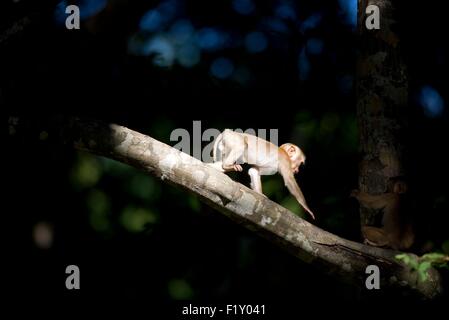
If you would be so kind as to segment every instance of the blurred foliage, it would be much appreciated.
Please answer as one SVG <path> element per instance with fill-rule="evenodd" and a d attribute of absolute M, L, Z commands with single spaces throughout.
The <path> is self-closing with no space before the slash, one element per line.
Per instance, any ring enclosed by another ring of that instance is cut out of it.
<path fill-rule="evenodd" d="M 280 199 L 284 193 L 283 194 L 282 190 L 284 187 L 282 180 L 277 178 L 278 177 L 264 177 L 264 179 L 262 183 L 262 189 L 265 195 L 270 198 Z"/>
<path fill-rule="evenodd" d="M 402 261 L 407 265 L 413 270 L 418 272 L 420 281 L 426 281 L 428 278 L 428 270 L 433 266 L 439 268 L 449 269 L 449 256 L 441 253 L 434 252 L 432 253 L 427 253 L 420 257 L 416 257 L 415 255 L 406 254 L 406 253 L 396 255 L 395 258 Z"/>
<path fill-rule="evenodd" d="M 139 207 L 135 207 L 131 205 L 124 208 L 121 214 L 121 223 L 128 231 L 133 232 L 141 232 L 145 230 L 148 226 L 148 225 L 156 223 L 157 219 L 157 215 L 148 209 Z"/>
<path fill-rule="evenodd" d="M 303 218 L 305 218 L 305 212 L 303 208 L 301 207 L 293 196 L 286 196 L 280 203 L 281 205 L 289 210 Z"/>
<path fill-rule="evenodd" d="M 44 131 L 41 131 L 39 135 L 39 139 L 43 141 L 47 139 L 48 137 L 48 132 Z"/>
<path fill-rule="evenodd" d="M 78 155 L 78 161 L 76 161 L 70 173 L 70 179 L 74 188 L 78 189 L 82 189 L 92 187 L 96 185 L 100 179 L 102 175 L 102 168 L 98 159 L 88 154 L 80 153 Z"/>
<path fill-rule="evenodd" d="M 188 197 L 187 195 L 188 200 L 188 204 L 190 209 L 194 212 L 200 212 L 202 205 L 201 207 L 201 203 L 197 197 L 193 195 L 189 195 Z"/>
<path fill-rule="evenodd" d="M 98 232 L 104 232 L 110 229 L 111 227 L 110 217 L 111 213 L 111 205 L 110 200 L 107 194 L 100 190 L 96 189 L 91 189 L 86 198 L 87 203 L 87 207 L 90 213 L 89 218 L 91 226 Z"/>
<path fill-rule="evenodd" d="M 150 204 L 159 199 L 160 195 L 160 189 L 154 177 L 148 175 L 138 171 L 127 165 L 107 158 L 100 158 L 84 153 L 78 153 L 78 161 L 76 161 L 70 174 L 72 184 L 77 190 L 86 190 L 86 204 L 89 214 L 89 220 L 91 225 L 96 231 L 103 232 L 112 232 L 111 228 L 118 223 L 124 227 L 127 231 L 135 233 L 144 231 L 148 226 L 157 222 L 158 218 L 158 214 L 153 210 L 148 209 L 142 206 Z M 110 178 L 112 178 L 122 185 L 120 192 L 126 192 L 130 199 L 129 203 L 120 204 L 112 197 L 108 193 L 106 183 L 111 183 Z M 112 212 L 117 209 L 120 208 L 118 212 Z"/>
<path fill-rule="evenodd" d="M 89 213 L 89 223 L 96 231 L 110 234 L 115 226 L 120 225 L 129 232 L 138 233 L 150 230 L 159 220 L 159 214 L 156 208 L 161 198 L 161 184 L 157 179 L 120 162 L 106 158 L 83 153 L 77 153 L 77 158 L 70 172 L 70 180 L 74 188 L 85 193 L 86 207 Z M 183 199 L 179 203 L 188 208 L 193 212 L 201 212 L 201 203 L 195 195 L 185 195 L 181 190 L 173 190 L 174 196 Z M 126 193 L 126 200 L 121 202 L 121 198 L 115 198 L 111 193 Z M 108 187 L 112 184 L 120 186 L 118 190 L 113 191 Z"/>
<path fill-rule="evenodd" d="M 157 200 L 160 196 L 160 191 L 159 184 L 154 177 L 140 173 L 135 172 L 135 169 L 134 172 L 130 179 L 125 182 L 125 189 L 130 195 L 143 201 L 148 203 Z"/>
<path fill-rule="evenodd" d="M 194 292 L 192 288 L 188 282 L 186 280 L 182 279 L 173 279 L 168 282 L 168 292 L 171 298 L 175 300 L 188 300 L 194 298 Z"/>
<path fill-rule="evenodd" d="M 101 163 L 102 168 L 104 168 L 104 171 L 110 175 L 116 178 L 122 178 L 123 180 L 128 179 L 131 175 L 135 174 L 135 170 L 131 167 L 121 162 L 116 161 L 105 157 L 100 157 L 102 158 L 97 158 Z"/>

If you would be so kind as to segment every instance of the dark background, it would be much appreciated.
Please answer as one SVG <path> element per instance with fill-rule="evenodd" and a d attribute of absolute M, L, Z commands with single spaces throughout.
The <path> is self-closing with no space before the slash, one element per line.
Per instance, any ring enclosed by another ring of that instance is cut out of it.
<path fill-rule="evenodd" d="M 192 121 L 201 119 L 203 128 L 279 128 L 279 143 L 290 141 L 299 145 L 307 154 L 307 163 L 298 178 L 309 204 L 317 215 L 316 225 L 345 238 L 359 241 L 358 205 L 349 198 L 350 190 L 357 187 L 358 155 L 354 82 L 357 42 L 353 1 L 112 1 L 96 1 L 79 1 L 82 18 L 81 30 L 65 30 L 62 3 L 39 1 L 4 2 L 0 14 L 2 35 L 25 16 L 31 21 L 24 30 L 0 41 L 0 104 L 7 113 L 4 123 L 7 128 L 5 157 L 6 195 L 2 218 L 8 256 L 3 263 L 11 298 L 28 301 L 39 299 L 50 301 L 105 298 L 125 301 L 144 300 L 155 304 L 179 300 L 264 302 L 283 299 L 300 303 L 386 301 L 389 297 L 381 290 L 375 293 L 359 292 L 290 256 L 272 244 L 235 224 L 190 196 L 134 169 L 113 161 L 74 151 L 70 146 L 61 145 L 45 128 L 46 119 L 55 115 L 78 115 L 119 123 L 168 143 L 171 131 L 176 128 L 192 129 Z M 443 3 L 431 0 L 422 5 L 398 2 L 398 32 L 402 40 L 403 55 L 409 67 L 410 91 L 410 122 L 407 160 L 415 217 L 419 230 L 419 244 L 431 244 L 432 251 L 449 251 L 447 224 L 448 199 L 446 142 L 448 118 L 446 109 L 448 52 L 445 46 Z M 303 212 L 285 190 L 279 177 L 265 177 L 264 188 L 269 197 L 302 216 Z M 81 268 L 81 291 L 65 290 L 65 266 L 75 264 Z M 34 136 L 11 131 L 11 115 L 20 124 L 33 122 L 44 125 Z M 188 20 L 191 25 L 179 23 L 179 31 L 192 33 L 179 41 L 174 24 Z M 40 235 L 49 235 L 52 240 L 44 246 L 35 239 Z M 243 174 L 232 176 L 247 185 L 249 179 Z"/>

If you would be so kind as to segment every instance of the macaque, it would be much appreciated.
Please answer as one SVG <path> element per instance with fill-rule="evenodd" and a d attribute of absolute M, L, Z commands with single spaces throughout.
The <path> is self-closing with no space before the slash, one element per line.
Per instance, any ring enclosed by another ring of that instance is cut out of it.
<path fill-rule="evenodd" d="M 301 149 L 295 145 L 290 143 L 283 144 L 279 147 L 270 142 L 252 135 L 244 133 L 239 133 L 226 129 L 216 139 L 214 143 L 213 152 L 214 163 L 210 165 L 223 172 L 235 171 L 240 172 L 244 169 L 240 165 L 246 163 L 252 166 L 248 171 L 251 181 L 251 188 L 259 193 L 263 194 L 262 190 L 261 175 L 272 175 L 279 172 L 283 178 L 285 184 L 289 191 L 296 199 L 303 208 L 315 219 L 313 212 L 308 207 L 303 194 L 295 179 L 294 174 L 298 173 L 300 165 L 305 163 L 305 156 Z"/>
<path fill-rule="evenodd" d="M 362 206 L 371 209 L 383 210 L 382 227 L 366 226 L 362 226 L 362 233 L 367 244 L 380 247 L 388 247 L 399 250 L 409 249 L 413 244 L 415 236 L 412 226 L 406 219 L 404 215 L 405 197 L 407 190 L 407 184 L 403 181 L 399 180 L 395 181 L 390 181 L 390 192 L 378 195 L 373 195 L 357 190 L 351 191 L 351 196 L 356 198 Z"/>

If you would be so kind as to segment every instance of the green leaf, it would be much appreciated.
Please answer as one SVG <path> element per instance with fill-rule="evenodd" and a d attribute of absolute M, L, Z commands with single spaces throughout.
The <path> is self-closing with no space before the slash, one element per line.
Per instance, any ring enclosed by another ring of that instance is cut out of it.
<path fill-rule="evenodd" d="M 416 257 L 409 255 L 410 259 L 410 261 L 408 265 L 413 269 L 416 270 L 418 270 L 419 266 L 419 263 L 417 259 L 416 258 Z"/>
<path fill-rule="evenodd" d="M 396 259 L 401 260 L 407 265 L 411 267 L 412 269 L 417 270 L 418 268 L 418 261 L 414 256 L 407 254 L 399 254 L 395 256 Z"/>
<path fill-rule="evenodd" d="M 448 261 L 449 259 L 447 255 L 441 253 L 435 252 L 431 253 L 429 253 L 424 255 L 421 257 L 421 261 L 425 261 L 438 268 L 443 268 L 448 267 Z"/>
<path fill-rule="evenodd" d="M 410 259 L 409 255 L 405 254 L 399 254 L 394 257 L 398 260 L 402 260 L 406 265 L 409 265 L 411 259 Z"/>
<path fill-rule="evenodd" d="M 418 267 L 418 271 L 421 281 L 426 281 L 428 277 L 428 272 L 427 272 L 430 268 L 431 267 L 431 263 L 427 261 L 420 263 Z"/>
<path fill-rule="evenodd" d="M 428 253 L 423 255 L 421 258 L 422 261 L 436 262 L 444 259 L 445 255 L 440 253 L 434 252 L 432 253 Z"/>

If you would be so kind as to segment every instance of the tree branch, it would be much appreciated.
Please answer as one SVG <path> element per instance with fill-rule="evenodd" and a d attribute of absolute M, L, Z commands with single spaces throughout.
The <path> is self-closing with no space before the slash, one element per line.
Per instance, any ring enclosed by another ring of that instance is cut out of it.
<path fill-rule="evenodd" d="M 346 281 L 351 281 L 357 286 L 365 288 L 366 270 L 367 265 L 375 264 L 380 268 L 381 282 L 381 289 L 397 290 L 408 295 L 414 295 L 422 299 L 433 299 L 441 293 L 441 283 L 439 273 L 432 268 L 429 272 L 429 278 L 425 282 L 417 280 L 419 275 L 393 257 L 399 252 L 364 245 L 344 239 L 323 230 L 302 219 L 283 207 L 237 182 L 200 161 L 165 144 L 150 137 L 121 126 L 94 121 L 85 121 L 77 119 L 72 119 L 61 127 L 65 142 L 71 143 L 78 149 L 124 162 L 157 177 L 163 181 L 180 187 L 200 197 L 201 200 L 238 223 L 276 243 L 304 262 L 314 265 L 326 272 Z"/>

